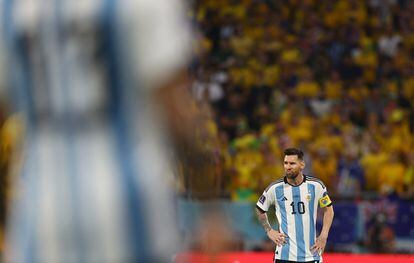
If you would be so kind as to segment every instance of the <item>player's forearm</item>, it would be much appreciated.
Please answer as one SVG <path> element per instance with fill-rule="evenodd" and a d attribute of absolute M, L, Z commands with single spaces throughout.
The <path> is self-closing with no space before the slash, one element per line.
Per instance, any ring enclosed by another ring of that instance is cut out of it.
<path fill-rule="evenodd" d="M 179 72 L 153 92 L 154 93 L 154 102 L 165 121 L 170 134 L 173 138 L 171 139 L 186 140 L 190 141 L 194 140 L 194 126 L 199 117 L 200 117 L 199 112 L 189 91 L 190 80 L 185 72 Z"/>
<path fill-rule="evenodd" d="M 325 210 L 323 218 L 323 226 L 321 231 L 321 235 L 323 235 L 326 237 L 328 237 L 329 231 L 333 221 L 334 215 L 333 205 L 329 207 L 328 206 Z"/>
<path fill-rule="evenodd" d="M 267 214 L 264 211 L 264 213 L 257 208 L 256 209 L 256 213 L 259 221 L 263 227 L 266 232 L 267 232 L 273 229 L 272 228 L 268 220 Z"/>

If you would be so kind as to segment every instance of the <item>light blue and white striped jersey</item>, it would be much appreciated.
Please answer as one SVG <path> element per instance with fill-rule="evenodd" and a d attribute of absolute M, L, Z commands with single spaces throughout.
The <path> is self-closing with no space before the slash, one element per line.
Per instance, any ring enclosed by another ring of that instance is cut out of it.
<path fill-rule="evenodd" d="M 189 56 L 190 36 L 182 4 L 176 0 L 0 0 L 0 69 L 6 74 L 0 74 L 0 88 L 9 87 L 13 109 L 24 114 L 27 131 L 24 150 L 22 174 L 14 183 L 19 193 L 11 206 L 7 238 L 7 262 L 169 262 L 178 240 L 176 231 L 174 207 L 167 178 L 172 172 L 168 161 L 162 125 L 150 99 L 151 91 L 185 66 Z"/>
<path fill-rule="evenodd" d="M 332 204 L 327 195 L 327 189 L 320 180 L 313 177 L 304 175 L 304 181 L 299 186 L 293 186 L 289 184 L 285 178 L 279 180 L 271 184 L 264 192 L 257 202 L 257 207 L 266 212 L 273 204 L 275 207 L 276 215 L 279 225 L 279 231 L 288 235 L 287 244 L 281 246 L 277 246 L 275 252 L 275 259 L 303 262 L 318 260 L 322 261 L 320 254 L 312 254 L 310 248 L 314 245 L 316 238 L 316 219 L 318 206 L 325 207 Z"/>

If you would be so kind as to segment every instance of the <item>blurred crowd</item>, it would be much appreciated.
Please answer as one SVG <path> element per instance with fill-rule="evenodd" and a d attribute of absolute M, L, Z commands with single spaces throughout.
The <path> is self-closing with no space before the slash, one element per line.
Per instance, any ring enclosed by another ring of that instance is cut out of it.
<path fill-rule="evenodd" d="M 305 153 L 305 173 L 318 177 L 327 185 L 332 195 L 341 198 L 356 198 L 370 196 L 394 196 L 405 199 L 414 199 L 414 2 L 407 0 L 334 0 L 328 1 L 306 0 L 192 0 L 189 15 L 196 28 L 195 57 L 189 68 L 193 82 L 191 89 L 199 105 L 188 110 L 199 110 L 203 117 L 195 128 L 199 139 L 190 146 L 178 141 L 178 157 L 182 165 L 178 167 L 177 189 L 183 195 L 194 197 L 226 196 L 233 200 L 256 201 L 258 196 L 269 183 L 283 176 L 282 150 L 287 147 L 301 147 Z M 21 129 L 17 116 L 0 116 L 1 127 L 1 168 L 4 175 L 8 173 L 12 149 L 17 143 Z M 2 195 L 7 196 L 7 178 L 3 176 Z M 204 154 L 194 154 L 193 148 L 201 147 L 206 150 Z"/>
<path fill-rule="evenodd" d="M 192 90 L 200 106 L 206 108 L 203 119 L 197 128 L 201 143 L 209 151 L 208 160 L 213 164 L 209 171 L 194 176 L 185 173 L 179 187 L 183 193 L 194 196 L 213 191 L 218 195 L 227 196 L 235 200 L 254 201 L 269 183 L 283 176 L 282 150 L 293 145 L 304 149 L 306 164 L 305 173 L 318 177 L 327 185 L 332 195 L 338 198 L 362 198 L 366 196 L 391 196 L 413 200 L 414 193 L 414 2 L 407 0 L 336 0 L 328 1 L 306 0 L 194 0 L 191 16 L 198 29 L 197 36 L 196 58 L 191 65 L 191 72 L 194 79 Z"/>

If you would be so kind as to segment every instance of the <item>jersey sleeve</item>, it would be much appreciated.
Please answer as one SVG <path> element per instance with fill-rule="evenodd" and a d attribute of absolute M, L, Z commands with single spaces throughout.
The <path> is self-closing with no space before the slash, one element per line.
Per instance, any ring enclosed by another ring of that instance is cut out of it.
<path fill-rule="evenodd" d="M 272 195 L 273 191 L 269 191 L 264 191 L 262 195 L 260 197 L 256 204 L 256 206 L 266 212 L 268 211 L 272 204 L 273 205 L 275 201 L 274 193 Z"/>
<path fill-rule="evenodd" d="M 134 11 L 128 10 L 124 12 L 135 12 L 127 18 L 131 18 L 124 27 L 128 31 L 123 33 L 127 39 L 130 57 L 134 70 L 143 86 L 147 88 L 153 88 L 165 83 L 176 73 L 186 67 L 191 54 L 191 48 L 192 42 L 190 25 L 186 18 L 186 10 L 185 1 L 177 0 L 140 0 L 133 2 Z"/>
<path fill-rule="evenodd" d="M 317 195 L 319 207 L 323 208 L 332 205 L 332 202 L 328 194 L 327 188 L 323 185 L 319 185 L 318 187 L 318 191 Z"/>

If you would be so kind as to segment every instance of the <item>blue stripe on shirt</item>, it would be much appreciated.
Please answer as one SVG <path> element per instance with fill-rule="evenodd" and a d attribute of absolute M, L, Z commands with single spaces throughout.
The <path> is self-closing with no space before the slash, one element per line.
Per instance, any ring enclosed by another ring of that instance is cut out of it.
<path fill-rule="evenodd" d="M 82 225 L 80 213 L 82 205 L 82 201 L 88 201 L 81 199 L 83 194 L 78 186 L 82 184 L 81 176 L 81 172 L 79 168 L 75 147 L 76 142 L 74 133 L 76 129 L 74 125 L 73 116 L 69 113 L 73 111 L 70 101 L 69 71 L 68 66 L 69 62 L 65 48 L 65 38 L 64 23 L 63 19 L 65 8 L 62 0 L 55 0 L 54 13 L 53 21 L 54 21 L 52 30 L 54 39 L 58 42 L 56 43 L 57 53 L 53 55 L 58 59 L 59 70 L 60 76 L 59 77 L 60 83 L 57 84 L 63 97 L 65 119 L 69 125 L 64 124 L 63 135 L 64 133 L 65 154 L 69 164 L 70 164 L 67 171 L 63 172 L 57 176 L 67 176 L 69 192 L 69 207 L 67 207 L 70 211 L 69 215 L 72 223 L 71 227 L 73 231 L 70 235 L 71 235 L 72 248 L 76 248 L 76 255 L 73 255 L 79 263 L 87 261 L 86 252 L 90 245 L 85 242 L 84 234 L 82 230 Z M 61 178 L 57 180 L 63 180 Z"/>
<path fill-rule="evenodd" d="M 287 216 L 286 212 L 285 201 L 283 200 L 284 196 L 284 188 L 283 190 L 284 184 L 280 186 L 275 188 L 276 197 L 278 205 L 280 209 L 281 219 L 280 226 L 281 224 L 281 229 L 284 234 L 288 235 L 288 231 Z M 289 255 L 290 245 L 289 240 L 287 240 L 288 242 L 284 245 L 282 247 L 281 259 L 284 260 L 289 260 Z"/>
<path fill-rule="evenodd" d="M 312 184 L 308 184 L 308 191 L 311 197 L 310 201 L 309 202 L 309 217 L 310 227 L 309 244 L 311 248 L 315 243 L 315 222 L 316 224 L 314 217 L 315 197 L 315 186 Z M 314 259 L 317 260 L 319 259 L 319 256 L 314 255 Z"/>
<path fill-rule="evenodd" d="M 12 68 L 9 72 L 11 81 L 8 83 L 10 84 L 11 98 L 15 100 L 13 103 L 13 110 L 22 111 L 26 114 L 26 129 L 30 132 L 35 124 L 34 105 L 32 90 L 33 83 L 32 74 L 32 70 L 29 55 L 29 37 L 28 35 L 17 31 L 15 25 L 15 17 L 13 17 L 15 5 L 14 4 L 15 0 L 6 0 L 4 6 L 4 23 L 5 35 L 8 51 L 11 52 L 12 59 L 10 60 Z"/>
<path fill-rule="evenodd" d="M 295 222 L 296 235 L 297 249 L 297 260 L 300 261 L 304 261 L 306 257 L 306 250 L 304 236 L 304 231 L 302 215 L 300 212 L 302 208 L 299 202 L 303 202 L 301 200 L 300 187 L 290 187 L 292 188 L 292 192 L 295 212 L 294 214 Z"/>
<path fill-rule="evenodd" d="M 11 61 L 10 80 L 8 80 L 9 88 L 14 96 L 11 98 L 16 100 L 18 110 L 24 110 L 27 114 L 29 106 L 27 102 L 31 101 L 30 84 L 28 73 L 30 69 L 28 53 L 22 39 L 18 38 L 15 23 L 15 4 L 15 0 L 7 0 L 3 2 L 3 21 L 4 31 L 2 36 L 7 44 L 7 49 L 11 54 L 12 58 Z M 25 180 L 33 183 L 29 183 L 24 194 L 27 199 L 19 200 L 19 206 L 14 208 L 12 212 L 17 216 L 13 219 L 17 221 L 14 225 L 12 241 L 17 243 L 10 244 L 24 263 L 30 263 L 35 261 L 37 257 L 35 234 L 37 219 L 34 215 L 35 207 L 28 205 L 27 201 L 31 200 L 35 205 L 39 199 L 38 188 L 39 181 L 34 179 L 26 174 L 33 173 L 35 169 L 28 171 L 27 169 L 29 165 L 23 166 Z M 31 121 L 25 125 L 28 132 L 32 130 Z M 34 162 L 32 167 L 30 164 L 31 169 L 35 167 L 36 162 Z M 19 178 L 19 182 L 23 178 Z M 28 215 L 32 216 L 30 219 Z"/>
<path fill-rule="evenodd" d="M 133 149 L 134 145 L 131 144 L 131 126 L 127 119 L 128 114 L 136 114 L 132 112 L 129 112 L 125 101 L 126 96 L 125 91 L 126 88 L 139 88 L 137 87 L 126 87 L 127 80 L 124 79 L 124 72 L 122 66 L 122 54 L 120 48 L 119 31 L 117 27 L 117 0 L 105 0 L 103 8 L 103 16 L 104 46 L 107 57 L 108 69 L 108 90 L 111 101 L 109 114 L 115 126 L 115 139 L 117 143 L 117 153 L 122 172 L 120 181 L 125 200 L 126 212 L 125 219 L 128 225 L 126 226 L 128 233 L 128 251 L 131 255 L 131 261 L 136 262 L 149 262 L 154 261 L 151 254 L 149 243 L 149 231 L 145 221 L 144 200 L 136 180 L 138 176 L 134 168 L 133 157 Z"/>

